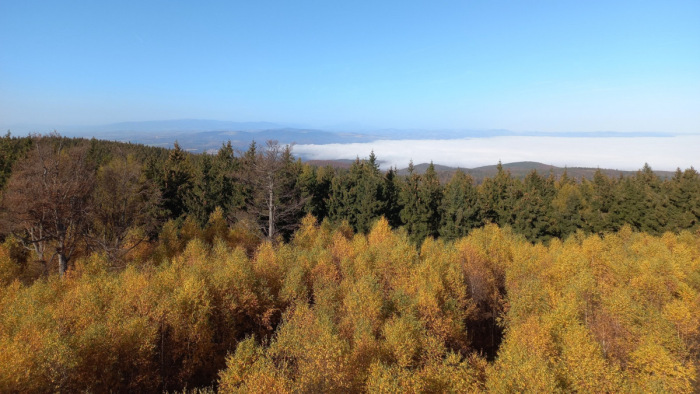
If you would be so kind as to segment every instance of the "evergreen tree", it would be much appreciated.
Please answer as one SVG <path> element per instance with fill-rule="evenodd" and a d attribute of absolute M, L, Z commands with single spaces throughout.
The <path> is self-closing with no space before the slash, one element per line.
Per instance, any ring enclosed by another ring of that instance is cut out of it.
<path fill-rule="evenodd" d="M 420 186 L 420 177 L 414 170 L 413 162 L 411 161 L 408 167 L 408 174 L 402 183 L 399 198 L 402 209 L 400 213 L 401 220 L 409 235 L 414 243 L 419 243 L 427 234 L 427 229 L 422 219 L 427 215 L 426 209 L 421 200 Z"/>
<path fill-rule="evenodd" d="M 437 177 L 433 164 L 431 163 L 423 176 L 415 174 L 412 162 L 409 165 L 409 174 L 403 185 L 399 198 L 402 208 L 400 215 L 401 219 L 407 230 L 411 239 L 414 243 L 419 244 L 428 236 L 435 237 L 439 235 L 440 221 L 440 214 L 439 209 L 442 198 L 442 188 Z"/>
<path fill-rule="evenodd" d="M 109 146 L 101 141 L 94 137 L 90 139 L 89 145 L 87 151 L 87 159 L 90 164 L 95 168 L 99 168 L 112 160 L 112 152 Z"/>
<path fill-rule="evenodd" d="M 554 225 L 552 215 L 552 203 L 556 190 L 554 185 L 553 176 L 545 179 L 534 170 L 526 176 L 523 185 L 523 195 L 515 204 L 515 221 L 513 225 L 514 230 L 523 235 L 531 242 L 549 240 L 554 234 Z"/>
<path fill-rule="evenodd" d="M 334 169 L 331 166 L 321 167 L 312 166 L 307 164 L 303 166 L 299 180 L 302 191 L 302 195 L 306 202 L 304 211 L 315 216 L 319 222 L 323 221 L 328 215 L 328 204 L 333 180 L 336 176 Z"/>
<path fill-rule="evenodd" d="M 553 213 L 556 229 L 556 236 L 563 239 L 583 228 L 584 224 L 582 216 L 584 201 L 580 189 L 576 183 L 568 182 L 559 182 L 559 186 L 555 197 L 552 202 Z"/>
<path fill-rule="evenodd" d="M 597 234 L 601 234 L 614 231 L 618 228 L 616 225 L 614 211 L 616 195 L 615 194 L 616 186 L 615 179 L 610 179 L 599 169 L 597 169 L 590 184 L 589 209 L 586 213 L 584 218 L 588 230 Z"/>
<path fill-rule="evenodd" d="M 636 184 L 636 188 L 640 190 L 641 204 L 640 208 L 643 214 L 640 218 L 640 230 L 652 234 L 657 235 L 662 234 L 667 225 L 668 219 L 668 197 L 663 193 L 661 180 L 653 171 L 649 165 L 645 163 L 644 167 L 638 172 L 634 178 Z"/>
<path fill-rule="evenodd" d="M 242 185 L 238 183 L 236 178 L 235 173 L 240 170 L 240 164 L 239 160 L 235 155 L 230 140 L 222 146 L 214 157 L 212 163 L 212 178 L 211 193 L 215 206 L 222 208 L 224 215 L 227 216 L 243 206 L 243 195 Z"/>
<path fill-rule="evenodd" d="M 329 204 L 329 217 L 336 221 L 346 220 L 358 232 L 367 233 L 371 228 L 372 223 L 385 211 L 384 190 L 384 180 L 379 169 L 373 152 L 368 161 L 357 159 L 352 165 L 349 171 L 341 176 L 334 179 L 332 183 Z"/>
<path fill-rule="evenodd" d="M 614 208 L 615 219 L 619 228 L 624 224 L 628 224 L 638 231 L 643 231 L 659 235 L 665 227 L 666 217 L 666 203 L 661 193 L 661 182 L 646 163 L 644 167 L 635 176 L 622 178 L 618 184 Z"/>
<path fill-rule="evenodd" d="M 497 166 L 497 175 L 493 178 L 485 178 L 479 189 L 479 200 L 483 219 L 485 223 L 495 223 L 502 227 L 514 224 L 514 206 L 519 194 L 518 185 L 511 175 L 509 171 L 505 171 L 500 161 Z"/>
<path fill-rule="evenodd" d="M 178 218 L 186 213 L 186 200 L 192 188 L 192 167 L 188 156 L 181 148 L 177 141 L 176 141 L 165 163 L 164 173 L 161 186 L 163 208 L 167 210 L 171 218 Z"/>
<path fill-rule="evenodd" d="M 443 188 L 440 182 L 432 161 L 421 178 L 422 182 L 423 200 L 427 206 L 427 215 L 428 235 L 434 237 L 438 236 L 441 222 L 440 211 L 443 195 Z"/>
<path fill-rule="evenodd" d="M 212 161 L 210 156 L 206 155 L 199 160 L 194 170 L 194 174 L 192 178 L 192 186 L 186 196 L 185 201 L 186 211 L 188 215 L 192 217 L 200 227 L 206 224 L 210 215 L 216 207 L 212 190 Z"/>
<path fill-rule="evenodd" d="M 200 226 L 204 226 L 208 221 L 210 216 L 217 207 L 221 208 L 223 214 L 228 215 L 243 206 L 241 185 L 236 182 L 235 175 L 238 166 L 237 159 L 234 154 L 230 141 L 221 147 L 215 157 L 207 154 L 202 155 L 196 164 L 194 176 L 192 180 L 192 187 L 186 199 L 188 213 L 194 217 Z"/>
<path fill-rule="evenodd" d="M 445 188 L 440 210 L 441 214 L 441 226 L 439 232 L 441 236 L 447 239 L 455 239 L 466 236 L 470 230 L 481 225 L 481 221 L 478 200 L 477 190 L 472 177 L 467 175 L 462 171 L 458 169 L 454 174 L 452 178 Z"/>
<path fill-rule="evenodd" d="M 356 179 L 350 175 L 352 170 L 359 166 L 359 158 L 351 165 L 351 171 L 341 171 L 331 180 L 331 188 L 328 203 L 328 216 L 332 221 L 339 222 L 345 220 L 355 229 L 353 222 L 353 210 L 352 208 L 355 204 L 356 193 L 355 191 L 356 187 L 355 183 Z"/>
<path fill-rule="evenodd" d="M 669 229 L 673 231 L 677 231 L 696 228 L 700 223 L 700 177 L 695 169 L 692 167 L 682 172 L 678 169 L 668 184 L 669 208 Z"/>
<path fill-rule="evenodd" d="M 401 220 L 400 213 L 402 208 L 399 197 L 401 188 L 399 179 L 395 168 L 391 168 L 385 173 L 384 180 L 384 195 L 385 207 L 383 215 L 392 227 L 397 229 L 401 224 Z"/>

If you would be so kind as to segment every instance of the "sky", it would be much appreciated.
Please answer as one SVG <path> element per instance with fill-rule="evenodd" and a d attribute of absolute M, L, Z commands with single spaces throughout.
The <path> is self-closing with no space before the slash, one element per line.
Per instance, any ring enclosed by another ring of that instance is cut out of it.
<path fill-rule="evenodd" d="M 498 129 L 557 132 L 592 131 L 700 133 L 700 1 L 437 1 L 204 1 L 23 1 L 0 1 L 0 128 L 19 124 L 55 127 L 183 118 L 280 122 L 320 128 L 345 127 L 385 128 Z"/>

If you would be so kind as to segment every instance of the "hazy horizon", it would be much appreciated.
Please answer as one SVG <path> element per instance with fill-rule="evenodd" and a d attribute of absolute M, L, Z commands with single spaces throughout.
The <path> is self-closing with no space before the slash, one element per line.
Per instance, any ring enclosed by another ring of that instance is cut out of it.
<path fill-rule="evenodd" d="M 92 129 L 117 123 L 181 119 L 274 124 L 285 127 L 364 133 L 363 145 L 328 146 L 329 142 L 354 142 L 346 140 L 306 141 L 296 149 L 315 155 L 366 156 L 373 146 L 393 157 L 392 148 L 405 154 L 392 160 L 415 159 L 413 141 L 463 139 L 458 130 L 509 131 L 546 139 L 548 133 L 572 138 L 530 144 L 513 138 L 485 139 L 470 144 L 446 142 L 422 143 L 433 162 L 441 162 L 459 154 L 485 158 L 529 157 L 542 162 L 570 161 L 596 167 L 609 163 L 636 168 L 646 162 L 664 168 L 698 164 L 689 147 L 700 146 L 693 136 L 700 132 L 700 1 L 539 2 L 468 2 L 454 0 L 438 4 L 393 1 L 338 3 L 296 1 L 176 3 L 165 1 L 65 2 L 29 1 L 0 3 L 0 127 L 20 135 L 35 132 L 90 135 Z M 623 132 L 624 142 L 584 135 L 574 133 Z M 656 141 L 643 133 L 668 134 L 675 137 Z M 389 135 L 395 149 L 379 142 Z M 395 142 L 402 132 L 406 141 Z M 96 129 L 95 137 L 108 135 Z"/>
<path fill-rule="evenodd" d="M 232 122 L 196 120 L 118 123 L 95 129 L 87 127 L 78 132 L 62 134 L 71 137 L 93 137 L 158 146 L 169 147 L 177 140 L 184 149 L 196 152 L 216 152 L 223 142 L 232 141 L 237 149 L 244 150 L 252 140 L 262 143 L 270 138 L 284 143 L 294 143 L 293 153 L 306 160 L 328 160 L 366 158 L 372 151 L 377 155 L 383 170 L 392 167 L 405 168 L 411 160 L 416 164 L 432 162 L 452 167 L 471 168 L 494 164 L 500 161 L 504 163 L 531 161 L 562 167 L 574 167 L 605 168 L 621 170 L 638 170 L 647 162 L 654 170 L 671 171 L 697 166 L 697 148 L 700 144 L 700 133 L 689 134 L 655 133 L 620 133 L 610 132 L 588 133 L 543 133 L 533 132 L 518 133 L 505 130 L 491 131 L 453 131 L 431 132 L 391 130 L 363 133 L 353 133 L 285 128 L 285 125 L 266 122 Z M 227 132 L 226 126 L 252 130 Z"/>

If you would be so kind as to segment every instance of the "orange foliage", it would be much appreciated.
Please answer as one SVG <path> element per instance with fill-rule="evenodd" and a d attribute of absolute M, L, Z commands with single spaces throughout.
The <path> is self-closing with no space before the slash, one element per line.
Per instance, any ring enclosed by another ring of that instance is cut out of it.
<path fill-rule="evenodd" d="M 17 281 L 16 265 L 5 244 L 0 249 L 0 350 L 0 392 L 107 391 L 148 392 L 210 386 L 223 392 L 431 392 L 519 391 L 688 392 L 697 389 L 697 361 L 700 355 L 700 236 L 688 233 L 655 237 L 625 229 L 605 237 L 573 235 L 564 242 L 554 239 L 547 245 L 533 245 L 494 224 L 471 232 L 468 237 L 451 242 L 427 239 L 418 251 L 403 231 L 392 231 L 385 220 L 378 220 L 367 235 L 348 233 L 344 226 L 318 225 L 310 215 L 288 245 L 261 241 L 241 225 L 230 230 L 216 210 L 203 230 L 190 223 L 165 225 L 159 241 L 132 249 L 126 268 L 114 270 L 108 258 L 98 255 L 78 259 L 63 280 L 54 275 L 27 285 Z"/>

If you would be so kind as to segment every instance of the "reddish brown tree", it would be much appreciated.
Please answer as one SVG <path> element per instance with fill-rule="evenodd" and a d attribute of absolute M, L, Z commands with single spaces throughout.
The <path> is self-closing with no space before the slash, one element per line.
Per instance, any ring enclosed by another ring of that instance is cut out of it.
<path fill-rule="evenodd" d="M 2 202 L 1 218 L 0 222 L 6 231 L 13 233 L 29 248 L 34 250 L 41 261 L 49 261 L 58 256 L 58 268 L 60 276 L 66 272 L 70 260 L 85 237 L 90 207 L 90 199 L 94 185 L 94 172 L 86 159 L 86 149 L 82 146 L 67 148 L 63 139 L 55 138 L 37 137 L 26 159 L 17 164 L 8 182 Z M 54 251 L 53 255 L 46 260 L 47 251 Z"/>

